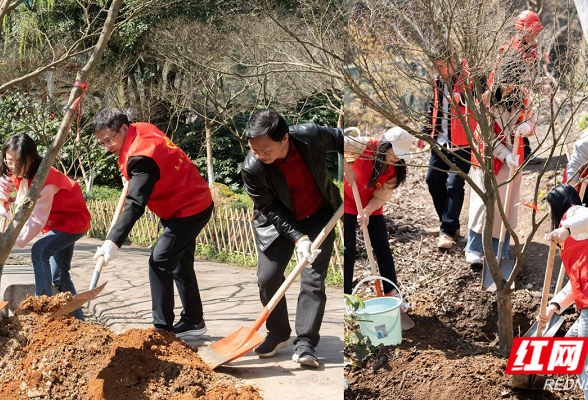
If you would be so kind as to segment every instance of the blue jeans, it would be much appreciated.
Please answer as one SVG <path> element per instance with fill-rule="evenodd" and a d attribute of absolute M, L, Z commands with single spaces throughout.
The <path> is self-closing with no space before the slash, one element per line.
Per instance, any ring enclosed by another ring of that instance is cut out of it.
<path fill-rule="evenodd" d="M 456 172 L 450 170 L 448 166 L 435 151 L 431 150 L 429 166 L 438 168 L 442 170 L 428 169 L 426 177 L 426 181 L 428 188 L 433 200 L 434 206 L 439 218 L 440 224 L 440 233 L 453 237 L 459 228 L 459 216 L 461 212 L 463 204 L 465 191 L 464 188 L 465 183 L 463 178 L 459 176 Z M 460 159 L 456 156 L 459 156 L 467 160 L 470 160 L 470 149 L 464 149 L 456 150 L 453 155 L 443 148 L 443 151 L 449 160 L 458 168 L 467 175 L 471 165 L 467 162 Z"/>
<path fill-rule="evenodd" d="M 568 337 L 588 337 L 588 309 L 581 309 L 580 315 L 565 336 Z M 584 390 L 584 399 L 588 400 L 588 369 L 588 357 L 584 363 L 584 367 L 582 371 L 582 374 L 578 376 L 579 378 L 580 385 Z"/>
<path fill-rule="evenodd" d="M 482 241 L 482 234 L 477 233 L 469 229 L 468 240 L 465 251 L 476 253 L 480 255 L 484 253 Z M 505 238 L 505 242 L 503 247 L 502 258 L 508 258 L 508 252 L 510 237 L 509 233 L 507 231 Z M 494 253 L 496 255 L 498 251 L 499 239 L 495 238 L 492 238 Z"/>
<path fill-rule="evenodd" d="M 60 292 L 69 292 L 75 295 L 76 291 L 69 272 L 70 271 L 75 242 L 83 237 L 86 233 L 75 234 L 71 234 L 56 230 L 52 230 L 47 233 L 38 240 L 32 247 L 31 254 L 35 279 L 35 295 L 39 296 L 43 295 L 52 296 L 52 283 L 56 286 Z M 81 307 L 70 314 L 83 321 L 83 315 Z"/>

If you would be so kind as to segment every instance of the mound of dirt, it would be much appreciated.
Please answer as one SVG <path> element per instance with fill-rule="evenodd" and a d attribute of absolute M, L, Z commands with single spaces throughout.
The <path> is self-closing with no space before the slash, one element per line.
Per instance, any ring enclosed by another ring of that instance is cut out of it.
<path fill-rule="evenodd" d="M 152 329 L 133 329 L 118 335 L 114 334 L 102 326 L 80 321 L 68 316 L 52 319 L 44 316 L 68 301 L 65 293 L 50 297 L 28 298 L 22 302 L 15 316 L 0 320 L 0 399 L 88 399 L 97 400 L 152 399 L 156 400 L 221 399 L 257 400 L 262 398 L 253 387 L 239 387 L 225 377 L 215 374 L 199 357 L 195 351 L 171 333 Z"/>

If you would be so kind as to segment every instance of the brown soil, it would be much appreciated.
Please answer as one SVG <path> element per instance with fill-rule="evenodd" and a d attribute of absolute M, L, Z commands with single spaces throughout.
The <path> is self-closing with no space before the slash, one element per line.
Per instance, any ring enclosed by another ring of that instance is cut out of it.
<path fill-rule="evenodd" d="M 497 305 L 495 294 L 480 291 L 482 266 L 471 267 L 465 261 L 464 250 L 466 238 L 460 238 L 454 249 L 442 253 L 436 248 L 438 236 L 427 236 L 424 229 L 438 226 L 438 220 L 425 181 L 426 168 L 409 167 L 407 180 L 385 207 L 390 242 L 402 291 L 413 308 L 409 314 L 416 324 L 415 328 L 403 332 L 403 341 L 399 346 L 379 347 L 359 363 L 350 347 L 345 349 L 345 357 L 351 364 L 344 369 L 349 386 L 345 393 L 345 399 L 433 399 L 438 400 L 477 399 L 575 399 L 583 397 L 581 391 L 535 391 L 514 389 L 509 386 L 509 376 L 504 375 L 507 357 L 498 351 Z M 536 234 L 515 283 L 516 287 L 512 300 L 514 329 L 517 336 L 524 334 L 532 324 L 538 312 L 548 249 L 542 238 L 548 228 L 545 222 Z M 531 202 L 536 178 L 542 164 L 527 167 L 522 187 L 521 202 Z M 355 283 L 370 274 L 361 233 L 358 229 L 358 253 L 356 259 Z M 561 173 L 566 157 L 558 157 L 551 162 L 540 186 L 546 194 L 554 184 L 554 176 Z M 524 241 L 531 230 L 531 209 L 520 208 L 517 232 Z M 467 219 L 469 189 L 466 189 L 465 203 L 461 215 L 461 234 L 467 237 Z M 566 321 L 557 335 L 562 337 L 578 315 L 573 308 L 566 312 Z M 373 285 L 365 284 L 360 293 L 364 299 L 374 295 Z M 412 160 L 412 164 L 428 165 L 428 151 Z M 560 262 L 558 256 L 553 273 L 552 290 L 559 270 Z M 546 212 L 540 203 L 540 216 Z"/>
<path fill-rule="evenodd" d="M 28 298 L 22 302 L 15 316 L 0 320 L 0 399 L 90 399 L 94 400 L 155 399 L 159 400 L 222 399 L 258 400 L 262 398 L 253 387 L 238 387 L 226 378 L 216 374 L 199 358 L 196 351 L 170 333 L 151 329 L 133 329 L 118 335 L 114 334 L 102 326 L 80 321 L 68 316 L 51 319 L 44 316 L 68 301 L 68 293 L 49 297 Z"/>

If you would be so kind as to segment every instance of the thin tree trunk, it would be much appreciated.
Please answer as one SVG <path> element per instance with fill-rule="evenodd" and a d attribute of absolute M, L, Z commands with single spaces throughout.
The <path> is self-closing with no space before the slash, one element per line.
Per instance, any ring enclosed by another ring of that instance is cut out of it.
<path fill-rule="evenodd" d="M 207 163 L 207 167 L 208 183 L 211 187 L 214 182 L 214 171 L 213 162 L 212 139 L 212 129 L 210 125 L 210 120 L 205 116 L 205 123 L 206 143 Z"/>
<path fill-rule="evenodd" d="M 512 291 L 507 285 L 499 289 L 497 284 L 497 292 L 496 290 L 497 298 L 498 320 L 499 348 L 504 354 L 509 354 L 514 338 L 512 311 Z"/>
<path fill-rule="evenodd" d="M 339 153 L 338 154 L 338 179 L 339 181 L 343 181 L 343 173 L 344 175 L 343 166 L 343 155 Z M 340 112 L 338 119 L 337 127 L 341 129 L 343 129 L 344 125 L 344 114 Z"/>
<path fill-rule="evenodd" d="M 77 107 L 68 106 L 56 136 L 49 148 L 39 167 L 38 171 L 29 189 L 22 205 L 17 208 L 13 219 L 4 234 L 0 235 L 0 278 L 2 270 L 20 231 L 32 212 L 37 199 L 48 175 L 50 168 L 54 162 L 59 151 L 66 140 L 77 111 Z M 111 5 L 100 36 L 89 60 L 76 76 L 76 81 L 86 82 L 100 61 L 114 28 L 115 22 L 122 4 L 124 0 L 114 0 Z M 68 104 L 71 105 L 82 93 L 82 89 L 75 85 L 71 90 Z"/>
<path fill-rule="evenodd" d="M 122 83 L 117 85 L 117 102 L 121 107 L 126 108 L 129 106 L 127 92 L 125 89 L 125 85 Z"/>

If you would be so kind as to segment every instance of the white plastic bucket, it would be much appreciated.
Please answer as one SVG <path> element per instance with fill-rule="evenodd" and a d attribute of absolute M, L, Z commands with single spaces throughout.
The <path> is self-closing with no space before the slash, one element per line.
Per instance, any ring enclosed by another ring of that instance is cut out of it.
<path fill-rule="evenodd" d="M 355 311 L 362 334 L 369 337 L 372 344 L 375 346 L 382 344 L 387 346 L 400 344 L 402 340 L 400 314 L 400 306 L 403 300 L 400 291 L 396 285 L 386 278 L 378 276 L 370 276 L 360 281 L 351 294 L 355 294 L 360 285 L 366 282 L 376 280 L 384 280 L 391 284 L 398 292 L 398 297 L 380 297 L 364 301 L 365 307 Z"/>

